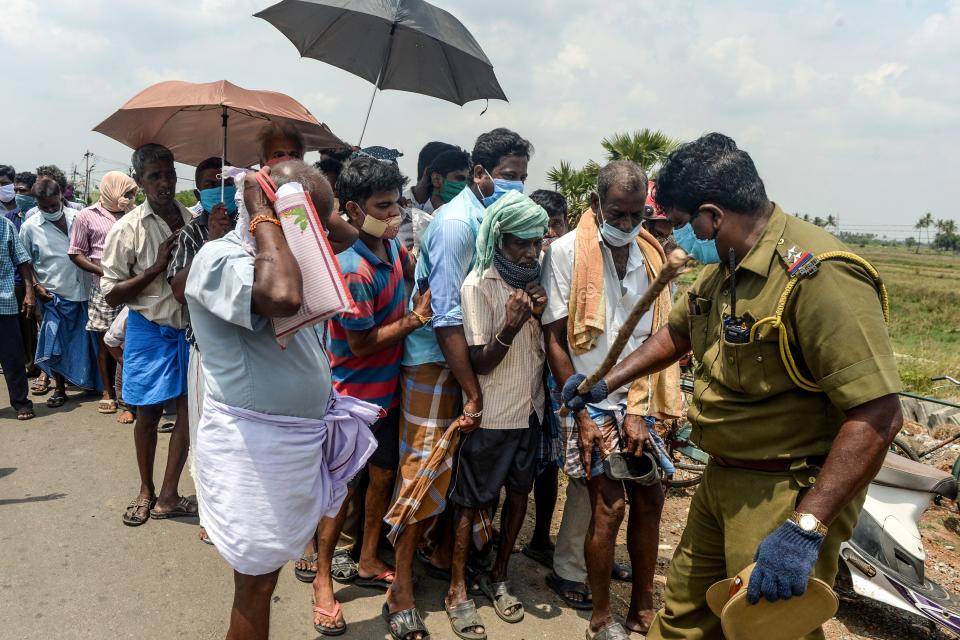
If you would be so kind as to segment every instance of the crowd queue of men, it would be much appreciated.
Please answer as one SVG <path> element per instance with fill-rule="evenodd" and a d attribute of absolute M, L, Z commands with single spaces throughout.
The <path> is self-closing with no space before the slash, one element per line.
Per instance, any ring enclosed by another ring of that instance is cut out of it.
<path fill-rule="evenodd" d="M 261 172 L 277 184 L 301 187 L 327 232 L 353 303 L 351 310 L 297 332 L 281 350 L 270 321 L 300 311 L 304 277 L 267 196 L 250 172 L 235 185 L 218 157 L 197 165 L 194 211 L 177 201 L 174 155 L 161 145 L 147 144 L 133 153 L 133 177 L 111 171 L 100 181 L 98 202 L 84 208 L 73 202 L 63 175 L 55 166 L 24 174 L 0 164 L 0 361 L 18 420 L 35 417 L 27 386 L 53 409 L 67 401 L 67 383 L 102 395 L 97 409 L 132 423 L 141 486 L 121 518 L 125 525 L 200 515 L 200 539 L 214 545 L 235 570 L 235 596 L 227 638 L 267 638 L 271 597 L 281 567 L 292 559 L 297 578 L 313 585 L 314 628 L 325 636 L 348 632 L 334 582 L 387 591 L 381 612 L 393 638 L 408 640 L 430 637 L 418 606 L 413 566 L 448 584 L 443 606 L 455 635 L 470 640 L 488 637 L 474 599 L 483 595 L 506 623 L 521 623 L 525 606 L 509 582 L 511 558 L 532 492 L 537 522 L 522 553 L 548 567 L 547 584 L 567 606 L 592 611 L 586 638 L 720 638 L 720 620 L 706 607 L 706 588 L 757 561 L 749 599 L 777 600 L 802 593 L 811 574 L 832 583 L 839 544 L 850 536 L 868 483 L 900 423 L 899 381 L 874 284 L 856 264 L 829 263 L 799 285 L 798 300 L 785 316 L 797 356 L 818 390 L 798 388 L 784 370 L 774 330 L 740 345 L 723 337 L 729 320 L 730 255 L 747 324 L 770 315 L 799 258 L 842 247 L 830 234 L 785 214 L 768 196 L 750 157 L 723 134 L 709 134 L 674 151 L 659 172 L 654 201 L 643 169 L 628 160 L 602 166 L 587 210 L 572 218 L 562 195 L 545 189 L 523 194 L 533 145 L 503 127 L 478 136 L 470 151 L 433 141 L 419 152 L 416 180 L 409 187 L 390 148 L 327 150 L 315 167 L 303 163 L 304 143 L 297 131 L 270 124 L 258 138 Z M 669 571 L 663 609 L 656 611 L 653 587 L 665 486 L 617 479 L 610 455 L 654 453 L 668 478 L 672 467 L 654 427 L 683 413 L 677 361 L 692 350 L 697 366 L 691 418 L 697 443 L 712 456 Z M 617 366 L 586 394 L 576 387 L 601 364 L 629 313 L 666 263 L 665 248 L 677 245 L 708 266 L 676 306 L 668 287 L 636 325 Z M 630 606 L 621 624 L 611 603 L 610 580 L 631 582 Z M 158 429 L 172 432 L 159 491 L 153 474 Z M 550 535 L 561 469 L 566 477 L 566 498 L 555 544 Z M 198 500 L 179 494 L 179 478 L 189 456 Z M 614 547 L 624 518 L 630 565 L 614 562 Z M 803 514 L 815 515 L 815 529 L 800 525 Z M 161 424 L 164 413 L 175 413 L 172 427 Z"/>

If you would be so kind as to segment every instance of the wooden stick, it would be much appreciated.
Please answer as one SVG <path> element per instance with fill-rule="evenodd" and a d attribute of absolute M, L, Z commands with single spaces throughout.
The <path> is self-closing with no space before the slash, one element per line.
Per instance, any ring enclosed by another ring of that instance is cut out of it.
<path fill-rule="evenodd" d="M 654 281 L 641 296 L 628 317 L 620 328 L 617 336 L 599 367 L 586 378 L 578 387 L 578 394 L 586 393 L 596 385 L 614 366 L 640 320 L 648 311 L 665 287 L 678 276 L 686 261 L 688 255 L 681 249 L 677 248 L 671 252 Z M 568 412 L 565 405 L 560 408 L 560 416 L 566 416 Z"/>

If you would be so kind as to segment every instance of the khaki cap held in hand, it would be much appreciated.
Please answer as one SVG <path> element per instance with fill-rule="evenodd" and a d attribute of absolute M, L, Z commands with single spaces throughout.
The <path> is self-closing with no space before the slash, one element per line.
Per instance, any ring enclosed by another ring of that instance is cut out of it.
<path fill-rule="evenodd" d="M 839 605 L 839 599 L 830 586 L 821 580 L 811 577 L 804 594 L 775 602 L 771 602 L 763 598 L 755 605 L 748 604 L 747 594 L 750 577 L 755 567 L 753 562 L 732 578 L 716 582 L 707 590 L 706 599 L 711 611 L 720 618 L 723 632 L 727 640 L 796 640 L 817 629 L 835 614 Z"/>

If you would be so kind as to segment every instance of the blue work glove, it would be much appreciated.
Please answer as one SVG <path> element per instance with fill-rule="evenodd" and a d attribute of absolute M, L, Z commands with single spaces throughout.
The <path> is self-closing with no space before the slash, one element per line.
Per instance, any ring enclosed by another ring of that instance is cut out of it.
<path fill-rule="evenodd" d="M 586 404 L 591 403 L 596 403 L 606 398 L 610 394 L 605 381 L 601 379 L 594 387 L 584 394 L 580 394 L 576 391 L 578 387 L 587 377 L 581 374 L 574 374 L 566 381 L 561 392 L 561 397 L 565 405 L 573 412 L 577 412 L 585 408 Z"/>
<path fill-rule="evenodd" d="M 817 559 L 824 536 L 818 533 L 804 531 L 792 521 L 787 521 L 761 541 L 755 557 L 756 565 L 751 575 L 748 588 L 747 599 L 750 604 L 757 604 L 762 596 L 772 602 L 782 599 L 788 599 L 795 595 L 802 595 L 806 590 L 812 569 Z"/>

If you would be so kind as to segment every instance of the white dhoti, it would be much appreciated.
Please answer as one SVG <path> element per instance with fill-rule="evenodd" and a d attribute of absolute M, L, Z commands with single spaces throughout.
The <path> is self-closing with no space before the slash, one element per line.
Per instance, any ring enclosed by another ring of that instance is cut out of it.
<path fill-rule="evenodd" d="M 380 416 L 378 406 L 332 392 L 326 415 L 320 420 L 270 415 L 224 405 L 207 396 L 198 430 L 195 457 L 196 482 L 200 515 L 207 532 L 218 551 L 236 571 L 248 575 L 261 575 L 272 572 L 300 556 L 322 517 L 336 515 L 347 492 L 347 484 L 364 465 L 377 446 L 369 427 Z"/>
<path fill-rule="evenodd" d="M 189 449 L 188 468 L 191 476 L 194 480 L 195 487 L 198 503 L 200 491 L 195 462 L 196 456 L 197 433 L 202 412 L 205 395 L 205 387 L 199 351 L 195 345 L 191 344 L 189 351 L 187 385 Z"/>

